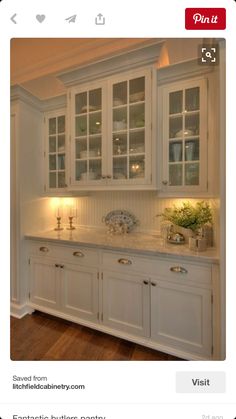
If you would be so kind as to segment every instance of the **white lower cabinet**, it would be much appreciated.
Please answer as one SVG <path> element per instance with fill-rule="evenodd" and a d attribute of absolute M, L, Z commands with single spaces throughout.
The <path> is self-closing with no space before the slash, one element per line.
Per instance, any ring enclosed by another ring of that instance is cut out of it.
<path fill-rule="evenodd" d="M 210 263 L 190 262 L 181 258 L 181 267 L 180 260 L 173 257 L 163 258 L 108 251 L 53 245 L 32 243 L 31 248 L 30 271 L 30 307 L 39 310 L 89 326 L 108 333 L 116 335 L 147 346 L 188 359 L 211 359 L 213 355 L 212 348 L 214 338 L 212 329 L 217 330 L 217 319 L 213 319 L 214 307 L 212 303 L 212 295 L 214 291 L 212 287 L 212 267 Z"/>
<path fill-rule="evenodd" d="M 64 264 L 61 274 L 61 308 L 63 312 L 82 319 L 93 321 L 97 321 L 98 315 L 98 287 L 97 270 L 87 267 L 82 267 L 78 265 Z"/>
<path fill-rule="evenodd" d="M 151 338 L 159 343 L 185 352 L 194 353 L 204 356 L 211 357 L 212 339 L 211 299 L 211 291 L 208 289 L 204 289 L 191 286 L 182 285 L 170 282 L 159 280 L 151 280 Z"/>
<path fill-rule="evenodd" d="M 139 336 L 150 337 L 150 319 L 148 278 L 140 275 L 128 275 L 123 273 L 104 271 L 103 276 L 102 292 L 103 298 L 103 324 L 116 329 Z"/>
<path fill-rule="evenodd" d="M 49 258 L 32 257 L 30 265 L 30 301 L 34 304 L 44 308 L 54 309 L 57 310 L 60 305 L 60 292 L 58 270 L 55 266 L 55 262 Z"/>

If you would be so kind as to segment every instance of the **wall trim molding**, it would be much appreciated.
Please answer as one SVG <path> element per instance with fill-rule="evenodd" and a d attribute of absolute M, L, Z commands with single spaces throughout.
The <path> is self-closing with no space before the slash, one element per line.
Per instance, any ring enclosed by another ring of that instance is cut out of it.
<path fill-rule="evenodd" d="M 30 314 L 34 311 L 27 303 L 23 304 L 22 305 L 11 302 L 10 309 L 10 313 L 12 317 L 19 319 L 23 318 L 25 315 Z"/>

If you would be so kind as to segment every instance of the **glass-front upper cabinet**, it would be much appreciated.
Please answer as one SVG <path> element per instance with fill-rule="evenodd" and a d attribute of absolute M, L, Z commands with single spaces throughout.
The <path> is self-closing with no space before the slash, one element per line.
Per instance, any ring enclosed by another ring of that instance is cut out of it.
<path fill-rule="evenodd" d="M 73 110 L 71 126 L 72 130 L 72 166 L 73 180 L 77 183 L 98 183 L 102 178 L 102 155 L 103 149 L 102 142 L 104 129 L 103 126 L 104 111 L 103 106 L 103 90 L 102 86 L 94 86 L 94 88 L 80 90 L 73 95 Z"/>
<path fill-rule="evenodd" d="M 146 102 L 145 76 L 123 81 L 113 84 L 112 89 L 112 179 L 116 180 L 125 179 L 145 179 L 145 151 L 146 117 L 145 100 Z"/>
<path fill-rule="evenodd" d="M 191 82 L 181 83 L 165 89 L 164 98 L 164 104 L 165 114 L 163 120 L 165 126 L 163 131 L 164 133 L 164 174 L 162 184 L 169 189 L 192 191 L 197 190 L 205 190 L 207 183 L 207 172 L 206 168 L 207 160 L 207 84 L 204 79 Z"/>
<path fill-rule="evenodd" d="M 44 187 L 45 191 L 49 191 L 62 190 L 67 187 L 66 182 L 66 114 L 64 109 L 63 111 L 55 112 L 45 115 L 45 153 L 46 179 L 46 183 Z"/>
<path fill-rule="evenodd" d="M 72 185 L 98 185 L 102 186 L 116 185 L 151 184 L 151 74 L 150 69 L 120 75 L 112 76 L 101 82 L 94 82 L 87 87 L 72 88 L 70 97 L 71 105 L 71 171 Z"/>

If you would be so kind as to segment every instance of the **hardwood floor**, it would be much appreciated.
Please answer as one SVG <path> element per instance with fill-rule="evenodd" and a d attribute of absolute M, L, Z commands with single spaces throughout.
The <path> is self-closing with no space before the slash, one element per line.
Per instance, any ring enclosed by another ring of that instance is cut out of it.
<path fill-rule="evenodd" d="M 144 347 L 86 327 L 82 326 L 48 315 L 38 312 L 36 312 L 21 319 L 11 318 L 11 360 L 79 360 L 88 361 L 103 360 L 132 360 L 136 361 L 140 360 L 161 361 L 180 360 L 179 358 Z"/>

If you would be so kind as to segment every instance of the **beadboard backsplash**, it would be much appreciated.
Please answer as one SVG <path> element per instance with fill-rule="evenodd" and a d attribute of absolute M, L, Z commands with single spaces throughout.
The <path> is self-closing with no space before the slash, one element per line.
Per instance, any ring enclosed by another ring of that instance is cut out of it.
<path fill-rule="evenodd" d="M 164 208 L 173 206 L 174 204 L 179 205 L 184 201 L 198 202 L 201 199 L 168 199 L 158 198 L 156 192 L 150 191 L 110 191 L 108 192 L 93 192 L 89 196 L 73 198 L 75 206 L 77 210 L 77 219 L 73 222 L 81 226 L 96 227 L 105 227 L 102 219 L 107 213 L 113 210 L 120 209 L 128 210 L 134 214 L 139 221 L 139 225 L 136 227 L 136 231 L 148 232 L 158 232 L 160 228 L 161 217 L 156 217 L 157 214 L 161 214 L 163 212 Z M 219 199 L 211 199 L 207 200 L 213 209 L 214 223 L 214 241 L 218 243 L 219 241 Z M 52 198 L 47 198 L 47 208 L 44 212 L 44 216 L 47 211 L 49 225 L 53 227 L 56 223 L 55 214 L 51 204 Z M 68 218 L 64 210 L 64 215 L 62 218 L 62 224 L 68 223 Z"/>

